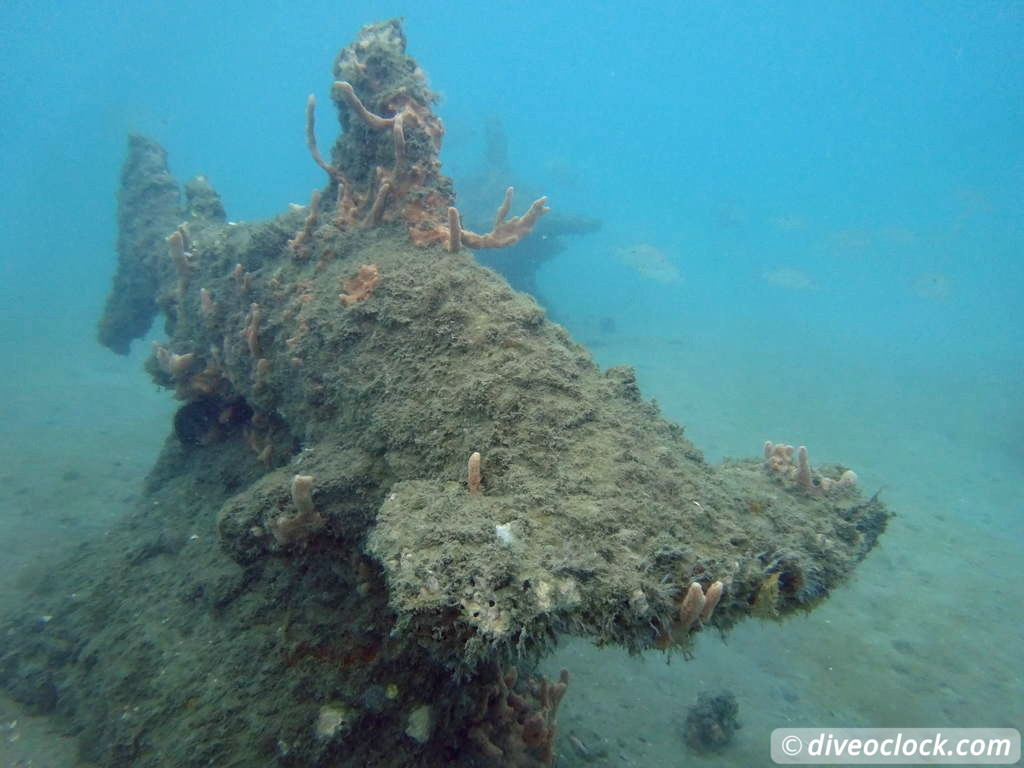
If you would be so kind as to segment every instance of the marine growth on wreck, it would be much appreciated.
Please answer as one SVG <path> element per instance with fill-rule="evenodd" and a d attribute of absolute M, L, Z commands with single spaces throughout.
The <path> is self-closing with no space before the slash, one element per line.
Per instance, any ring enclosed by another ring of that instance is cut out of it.
<path fill-rule="evenodd" d="M 846 467 L 811 465 L 807 449 L 767 443 L 754 458 L 713 465 L 643 396 L 629 367 L 602 370 L 535 302 L 474 261 L 473 249 L 502 247 L 528 237 L 549 201 L 496 200 L 492 230 L 481 234 L 463 227 L 451 180 L 441 174 L 439 158 L 444 130 L 421 69 L 409 55 L 399 21 L 367 25 L 335 59 L 330 94 L 342 131 L 328 153 L 320 153 L 313 128 L 328 110 L 311 95 L 305 115 L 309 153 L 326 177 L 307 205 L 263 222 L 230 223 L 216 193 L 203 177 L 186 183 L 182 202 L 159 145 L 131 136 L 121 181 L 117 274 L 100 327 L 100 342 L 121 353 L 162 314 L 167 339 L 155 345 L 146 370 L 182 402 L 137 512 L 108 537 L 75 556 L 91 564 L 86 584 L 42 598 L 78 620 L 45 635 L 32 630 L 40 606 L 10 620 L 0 679 L 16 697 L 65 716 L 79 734 L 85 756 L 109 765 L 553 765 L 559 707 L 572 707 L 571 669 L 552 681 L 536 675 L 535 665 L 564 633 L 629 650 L 687 651 L 696 632 L 725 631 L 748 616 L 774 620 L 813 607 L 849 575 L 885 527 L 888 512 L 877 497 L 864 498 Z"/>

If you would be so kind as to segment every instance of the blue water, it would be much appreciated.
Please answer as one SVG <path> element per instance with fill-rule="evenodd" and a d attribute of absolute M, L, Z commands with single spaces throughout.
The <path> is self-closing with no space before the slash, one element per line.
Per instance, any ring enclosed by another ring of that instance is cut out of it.
<path fill-rule="evenodd" d="M 481 170 L 486 120 L 501 120 L 514 173 L 548 195 L 553 209 L 601 218 L 601 232 L 574 240 L 539 276 L 546 301 L 577 338 L 594 343 L 599 363 L 636 365 L 644 387 L 711 457 L 755 455 L 764 439 L 810 445 L 814 459 L 854 465 L 869 491 L 881 487 L 900 517 L 853 584 L 805 621 L 737 633 L 735 642 L 767 688 L 786 677 L 768 661 L 797 647 L 812 670 L 795 682 L 806 708 L 792 714 L 811 726 L 827 705 L 856 724 L 1016 725 L 1024 720 L 1020 663 L 1024 506 L 1021 502 L 1024 254 L 1024 4 L 1018 2 L 861 2 L 564 4 L 521 1 L 513 3 L 53 2 L 6 0 L 0 7 L 0 207 L 0 348 L 9 365 L 0 393 L 11 440 L 2 457 L 10 473 L 75 463 L 113 442 L 129 456 L 126 482 L 137 482 L 156 452 L 170 405 L 146 383 L 139 358 L 116 360 L 94 343 L 94 327 L 114 268 L 115 192 L 127 132 L 144 132 L 166 145 L 177 178 L 206 173 L 236 221 L 269 217 L 324 182 L 304 145 L 304 105 L 309 92 L 320 95 L 319 145 L 328 147 L 338 128 L 326 104 L 333 56 L 368 21 L 404 14 L 410 51 L 443 97 L 438 109 L 447 127 L 442 160 L 457 183 Z M 680 275 L 662 283 L 620 257 L 636 243 L 658 248 Z M 762 710 L 735 765 L 768 757 L 759 734 L 775 721 Z M 686 685 L 663 694 L 680 712 L 693 701 L 695 671 L 672 669 Z M 701 652 L 727 677 L 733 652 L 703 637 Z M 582 732 L 603 717 L 568 698 L 567 714 Z M 925 690 L 914 691 L 891 670 L 922 655 L 932 659 L 909 673 Z M 829 658 L 857 657 L 842 684 L 828 683 Z M 633 668 L 620 656 L 595 695 L 614 698 L 611 676 Z M 655 712 L 641 709 L 640 726 L 662 734 Z M 599 332 L 602 317 L 614 320 L 614 334 Z M 662 666 L 648 664 L 641 676 L 661 676 Z M 9 525 L 25 525 L 11 507 Z"/>

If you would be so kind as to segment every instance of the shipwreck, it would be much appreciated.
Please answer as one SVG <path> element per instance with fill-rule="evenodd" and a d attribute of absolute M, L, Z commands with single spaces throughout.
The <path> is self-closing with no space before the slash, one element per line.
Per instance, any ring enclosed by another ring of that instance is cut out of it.
<path fill-rule="evenodd" d="M 162 315 L 167 339 L 155 345 L 146 370 L 182 402 L 137 509 L 110 535 L 86 545 L 37 583 L 21 614 L 6 618 L 0 682 L 18 700 L 61 717 L 78 736 L 84 757 L 104 765 L 465 766 L 551 766 L 557 757 L 557 708 L 572 706 L 571 671 L 545 680 L 535 668 L 563 634 L 639 652 L 686 653 L 696 632 L 723 632 L 750 616 L 772 621 L 814 607 L 845 579 L 872 548 L 890 515 L 878 497 L 864 498 L 846 467 L 812 465 L 806 448 L 766 443 L 753 458 L 713 465 L 641 393 L 631 368 L 602 369 L 532 300 L 474 261 L 473 249 L 502 247 L 526 237 L 549 206 L 544 198 L 520 204 L 509 189 L 487 233 L 463 228 L 451 180 L 441 174 L 439 156 L 444 131 L 423 73 L 408 53 L 399 21 L 369 25 L 336 57 L 330 94 L 343 130 L 326 155 L 315 140 L 316 98 L 307 101 L 306 132 L 310 155 L 326 175 L 308 203 L 263 222 L 230 222 L 214 188 L 200 176 L 181 186 L 170 176 L 163 148 L 145 137 L 131 136 L 121 180 L 117 274 L 99 330 L 100 341 L 121 354 Z"/>

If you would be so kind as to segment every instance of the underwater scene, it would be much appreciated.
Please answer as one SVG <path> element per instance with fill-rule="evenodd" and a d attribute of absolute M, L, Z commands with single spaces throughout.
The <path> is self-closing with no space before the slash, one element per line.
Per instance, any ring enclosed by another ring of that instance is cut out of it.
<path fill-rule="evenodd" d="M 1024 437 L 1024 2 L 650 2 L 588 5 L 552 2 L 71 2 L 8 0 L 0 6 L 3 246 L 0 291 L 3 439 L 0 443 L 0 767 L 355 766 L 574 768 L 871 764 L 1019 764 L 1024 705 Z M 810 729 L 833 746 L 898 732 L 903 753 L 814 752 Z M 920 746 L 923 731 L 971 730 L 972 751 L 943 759 Z"/>

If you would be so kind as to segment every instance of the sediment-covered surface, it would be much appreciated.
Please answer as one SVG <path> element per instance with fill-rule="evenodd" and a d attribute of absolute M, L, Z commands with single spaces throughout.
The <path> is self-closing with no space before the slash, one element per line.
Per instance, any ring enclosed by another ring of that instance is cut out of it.
<path fill-rule="evenodd" d="M 600 369 L 535 302 L 477 263 L 450 230 L 458 222 L 444 212 L 450 189 L 433 165 L 440 140 L 396 23 L 369 27 L 339 57 L 335 72 L 349 72 L 361 101 L 374 114 L 403 114 L 401 145 L 395 128 L 351 131 L 325 166 L 330 182 L 308 207 L 264 223 L 226 224 L 211 189 L 183 211 L 152 301 L 165 311 L 169 340 L 154 349 L 149 373 L 184 402 L 138 509 L 124 524 L 42 578 L 23 614 L 7 618 L 0 679 L 14 697 L 65 716 L 89 758 L 106 765 L 551 765 L 557 708 L 572 682 L 531 678 L 535 662 L 567 631 L 633 651 L 685 649 L 693 632 L 727 629 L 750 614 L 771 620 L 812 607 L 839 584 L 873 546 L 889 514 L 876 498 L 865 499 L 841 466 L 812 472 L 804 453 L 769 445 L 754 459 L 713 466 L 641 394 L 630 368 Z M 337 95 L 343 125 L 353 125 L 353 101 Z"/>

